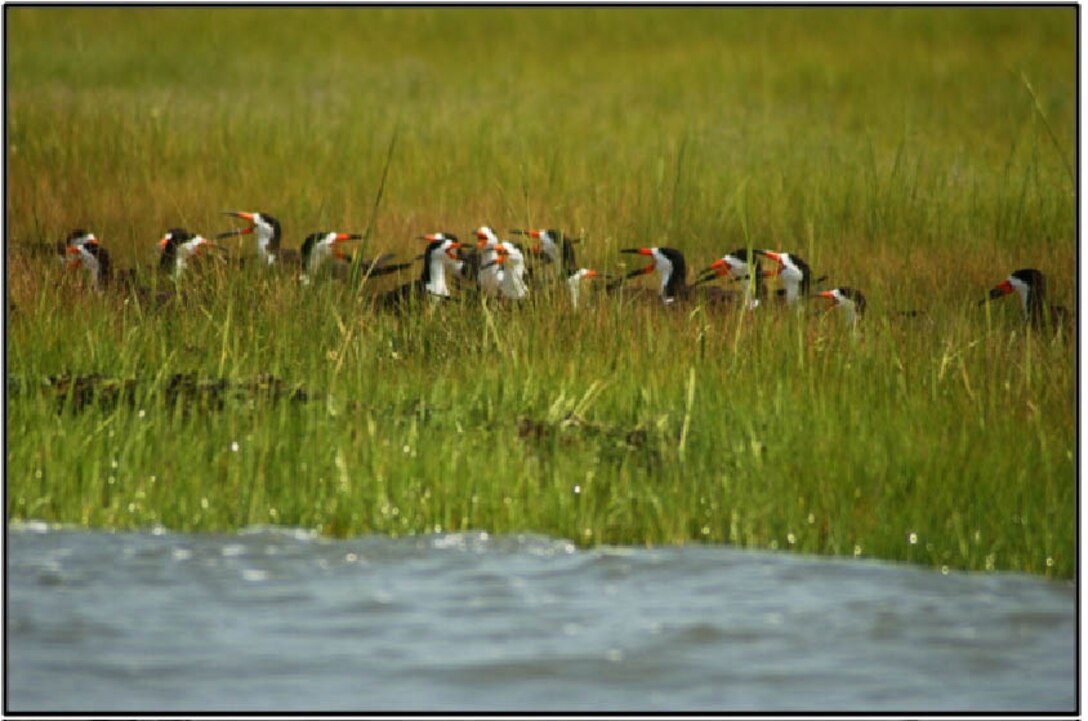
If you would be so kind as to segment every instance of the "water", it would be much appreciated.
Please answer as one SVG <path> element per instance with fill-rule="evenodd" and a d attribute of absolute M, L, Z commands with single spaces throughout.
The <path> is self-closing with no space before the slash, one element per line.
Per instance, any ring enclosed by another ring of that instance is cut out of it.
<path fill-rule="evenodd" d="M 578 550 L 568 543 L 534 536 L 440 535 L 397 540 L 380 537 L 333 541 L 290 530 L 256 529 L 229 536 L 53 530 L 31 523 L 8 531 L 7 680 L 8 711 L 213 711 L 520 710 L 885 711 L 1075 711 L 1075 590 L 1073 585 L 1013 574 L 943 574 L 916 567 L 711 547 Z"/>

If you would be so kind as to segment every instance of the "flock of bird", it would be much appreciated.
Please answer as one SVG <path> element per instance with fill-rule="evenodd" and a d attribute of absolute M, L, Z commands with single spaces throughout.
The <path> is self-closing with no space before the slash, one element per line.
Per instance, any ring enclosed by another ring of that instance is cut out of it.
<path fill-rule="evenodd" d="M 646 256 L 650 263 L 619 276 L 600 276 L 595 269 L 577 266 L 574 246 L 580 240 L 551 229 L 511 230 L 511 234 L 532 240 L 529 246 L 501 239 L 489 226 L 481 226 L 472 232 L 476 242 L 462 243 L 454 233 L 438 232 L 418 236 L 426 242 L 419 278 L 374 297 L 379 308 L 402 311 L 425 299 L 439 301 L 451 298 L 451 285 L 510 301 L 526 299 L 537 286 L 565 282 L 573 305 L 578 307 L 582 282 L 599 277 L 606 279 L 606 292 L 618 291 L 630 279 L 655 272 L 659 277 L 658 301 L 667 306 L 694 301 L 709 305 L 733 305 L 751 311 L 769 302 L 796 306 L 811 297 L 824 298 L 841 311 L 847 323 L 854 326 L 864 315 L 867 301 L 860 290 L 846 286 L 815 290 L 827 277 L 813 278 L 809 265 L 795 253 L 741 247 L 711 262 L 689 285 L 686 261 L 681 251 L 668 247 L 623 248 L 622 253 Z M 408 269 L 413 263 L 392 263 L 392 253 L 372 259 L 353 258 L 343 247 L 364 237 L 358 233 L 320 232 L 308 235 L 298 252 L 283 248 L 280 222 L 266 213 L 226 210 L 226 214 L 245 222 L 245 226 L 218 233 L 216 240 L 249 235 L 255 236 L 258 263 L 272 269 L 286 268 L 296 271 L 303 284 L 325 276 L 373 278 Z M 1067 309 L 1046 303 L 1046 278 L 1039 270 L 1019 269 L 991 289 L 979 305 L 1014 293 L 1019 296 L 1024 320 L 1038 327 L 1057 327 L 1070 319 Z M 66 265 L 86 269 L 92 286 L 102 291 L 110 285 L 136 291 L 134 271 L 114 272 L 109 254 L 93 233 L 77 228 L 58 249 Z M 198 258 L 219 247 L 216 242 L 181 228 L 172 228 L 159 242 L 159 269 L 178 280 Z M 741 287 L 732 290 L 709 285 L 720 277 L 735 281 Z M 771 294 L 766 285 L 766 278 L 777 278 L 781 287 Z"/>

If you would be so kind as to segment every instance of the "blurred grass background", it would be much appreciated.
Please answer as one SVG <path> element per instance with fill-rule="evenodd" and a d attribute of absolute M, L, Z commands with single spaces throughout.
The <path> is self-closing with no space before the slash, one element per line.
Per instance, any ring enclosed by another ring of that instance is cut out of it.
<path fill-rule="evenodd" d="M 1054 300 L 1072 305 L 1075 291 L 1076 8 L 6 8 L 7 19 L 7 225 L 9 312 L 8 374 L 26 386 L 63 371 L 162 380 L 175 371 L 244 378 L 267 371 L 329 395 L 325 403 L 190 418 L 133 407 L 57 415 L 53 399 L 18 393 L 9 402 L 9 515 L 113 526 L 155 523 L 200 531 L 268 521 L 316 527 L 335 534 L 485 527 L 495 531 L 537 530 L 585 542 L 664 543 L 704 540 L 1071 576 L 1074 559 L 1074 343 L 1025 336 L 1014 300 L 981 312 L 973 304 L 1014 268 L 1034 265 L 1048 274 Z M 218 281 L 212 298 L 161 314 L 81 295 L 51 269 L 11 255 L 14 246 L 59 240 L 74 226 L 91 227 L 122 266 L 150 267 L 162 231 L 177 224 L 208 234 L 231 227 L 225 209 L 260 210 L 281 219 L 289 248 L 317 229 L 375 230 L 366 252 L 418 253 L 421 231 L 548 226 L 582 234 L 581 259 L 604 270 L 620 266 L 619 247 L 670 244 L 699 266 L 746 243 L 796 252 L 833 283 L 863 288 L 871 303 L 863 339 L 852 338 L 832 319 L 664 314 L 599 299 L 579 316 L 545 301 L 493 318 L 470 302 L 456 312 L 399 321 L 361 313 L 354 294 L 335 288 L 302 289 L 246 275 Z M 527 443 L 517 432 L 519 418 L 562 420 L 583 397 L 587 428 Z M 370 211 L 393 133 L 398 140 L 379 214 Z M 903 309 L 922 309 L 926 319 L 912 325 L 894 320 Z M 248 437 L 248 455 L 230 450 L 229 440 Z"/>

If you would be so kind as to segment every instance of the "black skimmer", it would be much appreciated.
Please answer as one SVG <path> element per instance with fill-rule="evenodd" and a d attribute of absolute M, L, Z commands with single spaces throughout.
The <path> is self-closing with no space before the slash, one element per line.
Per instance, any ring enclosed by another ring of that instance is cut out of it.
<path fill-rule="evenodd" d="M 1056 329 L 1068 323 L 1070 317 L 1068 309 L 1060 305 L 1051 305 L 1046 302 L 1046 276 L 1035 268 L 1017 269 L 1003 281 L 989 291 L 988 297 L 979 302 L 979 305 L 1004 297 L 1014 292 L 1020 297 L 1023 318 L 1037 328 L 1050 327 Z"/>
<path fill-rule="evenodd" d="M 833 301 L 832 307 L 838 307 L 842 309 L 846 323 L 853 326 L 863 317 L 866 309 L 866 300 L 864 296 L 859 290 L 844 286 L 820 292 L 819 296 Z"/>
<path fill-rule="evenodd" d="M 509 231 L 513 234 L 529 236 L 538 242 L 529 249 L 532 254 L 543 257 L 547 263 L 558 264 L 564 277 L 568 278 L 578 270 L 573 244 L 579 241 L 579 238 L 569 238 L 561 231 L 553 229 L 533 229 L 527 230 L 516 229 Z"/>
<path fill-rule="evenodd" d="M 474 231 L 477 241 L 476 248 L 478 261 L 476 277 L 477 285 L 486 295 L 497 296 L 501 294 L 501 286 L 503 270 L 502 264 L 496 263 L 498 256 L 497 247 L 502 243 L 492 229 L 488 226 L 481 226 Z M 474 264 L 470 260 L 469 265 Z"/>
<path fill-rule="evenodd" d="M 460 289 L 470 288 L 474 290 L 479 290 L 479 283 L 478 278 L 481 265 L 481 253 L 474 247 L 470 247 L 460 243 L 457 235 L 449 232 L 436 232 L 418 236 L 418 238 L 429 243 L 436 241 L 451 240 L 458 243 L 455 254 L 447 259 L 447 266 L 452 278 Z M 423 259 L 423 255 L 416 259 Z"/>
<path fill-rule="evenodd" d="M 93 288 L 100 290 L 110 283 L 112 272 L 110 256 L 107 250 L 101 246 L 96 237 L 91 233 L 77 231 L 80 235 L 74 233 L 69 236 L 66 252 L 71 261 L 73 266 L 81 266 L 86 269 Z"/>
<path fill-rule="evenodd" d="M 72 252 L 73 248 L 86 242 L 91 242 L 97 244 L 97 237 L 92 233 L 81 228 L 71 231 L 67 236 L 65 241 L 56 243 L 55 249 L 60 261 L 67 267 L 78 267 L 83 262 L 78 251 Z"/>
<path fill-rule="evenodd" d="M 689 291 L 686 281 L 686 263 L 683 255 L 678 249 L 667 247 L 622 248 L 621 253 L 627 253 L 645 255 L 652 259 L 652 263 L 645 267 L 633 270 L 612 282 L 607 288 L 613 289 L 628 279 L 657 271 L 660 277 L 660 286 L 659 295 L 663 303 L 667 305 L 687 298 Z"/>
<path fill-rule="evenodd" d="M 724 255 L 715 261 L 706 269 L 700 273 L 695 285 L 711 281 L 719 277 L 726 276 L 743 284 L 743 300 L 745 308 L 750 310 L 755 309 L 766 295 L 762 269 L 756 251 L 750 255 L 748 249 L 741 248 Z"/>
<path fill-rule="evenodd" d="M 280 260 L 282 233 L 279 221 L 268 214 L 257 212 L 231 211 L 224 211 L 224 214 L 239 218 L 248 221 L 247 227 L 219 233 L 215 238 L 219 240 L 235 236 L 254 235 L 257 241 L 258 256 L 264 265 L 273 266 Z M 285 253 L 285 260 L 298 260 L 298 256 L 293 253 Z"/>
<path fill-rule="evenodd" d="M 182 228 L 171 228 L 159 242 L 160 258 L 159 266 L 161 270 L 171 273 L 175 278 L 179 278 L 186 270 L 191 260 L 203 255 L 206 249 L 215 245 L 199 234 L 193 234 Z"/>
<path fill-rule="evenodd" d="M 338 246 L 354 240 L 362 240 L 362 234 L 322 231 L 308 235 L 305 239 L 301 248 L 302 269 L 304 277 L 310 278 L 315 277 L 326 267 L 337 267 L 333 265 L 327 265 L 331 262 L 339 262 L 346 265 L 350 260 L 350 256 L 342 251 Z"/>
<path fill-rule="evenodd" d="M 797 255 L 786 252 L 779 252 L 768 250 L 755 250 L 754 253 L 770 259 L 774 262 L 776 267 L 773 271 L 765 271 L 763 275 L 780 278 L 784 287 L 780 292 L 784 295 L 785 302 L 791 306 L 796 305 L 802 299 L 810 295 L 813 283 L 824 280 L 826 276 L 813 280 L 811 270 L 807 263 Z"/>
<path fill-rule="evenodd" d="M 480 273 L 486 272 L 493 265 L 502 267 L 499 276 L 499 295 L 505 299 L 514 300 L 521 300 L 528 296 L 528 287 L 525 281 L 525 260 L 523 252 L 518 245 L 507 242 L 502 242 L 493 248 L 496 254 L 495 259 L 481 266 Z"/>
<path fill-rule="evenodd" d="M 422 298 L 428 298 L 435 301 L 445 300 L 450 297 L 449 289 L 446 280 L 446 269 L 455 269 L 460 261 L 457 252 L 461 246 L 458 241 L 444 237 L 430 241 L 423 255 L 423 266 L 420 278 L 415 281 L 402 285 L 377 297 L 377 305 L 381 308 L 402 310 Z"/>
<path fill-rule="evenodd" d="M 579 268 L 569 275 L 566 280 L 570 293 L 572 307 L 576 309 L 579 307 L 581 285 L 583 281 L 598 277 L 596 270 L 588 268 Z"/>
<path fill-rule="evenodd" d="M 436 241 L 441 241 L 450 240 L 458 243 L 457 252 L 457 259 L 448 261 L 447 266 L 455 279 L 459 279 L 463 277 L 468 278 L 468 272 L 467 267 L 468 261 L 464 253 L 464 249 L 460 244 L 457 235 L 447 232 L 434 232 L 417 236 L 417 239 L 424 240 L 429 244 Z M 420 255 L 415 259 L 420 260 L 425 258 L 425 255 Z"/>
<path fill-rule="evenodd" d="M 322 231 L 308 235 L 301 248 L 302 271 L 301 279 L 306 283 L 320 275 L 327 269 L 340 278 L 357 271 L 360 278 L 377 277 L 407 268 L 411 264 L 388 264 L 395 254 L 384 254 L 372 259 L 363 258 L 357 261 L 349 254 L 343 251 L 341 247 L 345 243 L 364 239 L 363 234 Z"/>

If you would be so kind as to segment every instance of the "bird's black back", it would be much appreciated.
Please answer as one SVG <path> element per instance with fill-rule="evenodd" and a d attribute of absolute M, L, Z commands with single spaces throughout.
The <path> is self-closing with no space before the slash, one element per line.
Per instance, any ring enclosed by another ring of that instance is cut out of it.
<path fill-rule="evenodd" d="M 665 297 L 674 297 L 683 296 L 687 290 L 687 271 L 686 262 L 682 252 L 674 248 L 666 247 L 661 247 L 657 250 L 665 255 L 673 266 L 671 275 L 668 280 L 664 290 Z"/>

